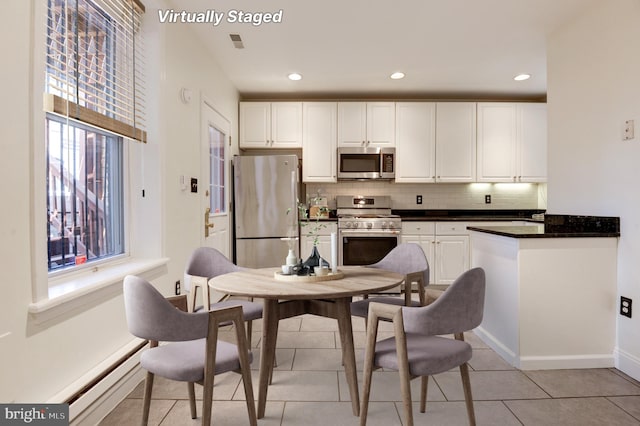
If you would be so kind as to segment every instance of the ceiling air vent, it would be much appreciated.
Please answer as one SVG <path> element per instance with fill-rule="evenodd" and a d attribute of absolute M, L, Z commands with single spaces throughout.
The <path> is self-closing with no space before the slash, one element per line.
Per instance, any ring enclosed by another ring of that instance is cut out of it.
<path fill-rule="evenodd" d="M 244 47 L 242 40 L 239 34 L 229 34 L 230 38 L 233 43 L 235 48 L 239 49 L 243 49 Z"/>

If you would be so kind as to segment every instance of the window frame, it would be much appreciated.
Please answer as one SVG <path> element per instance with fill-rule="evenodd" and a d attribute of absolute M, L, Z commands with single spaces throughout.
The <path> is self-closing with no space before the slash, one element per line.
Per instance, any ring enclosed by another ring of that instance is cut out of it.
<path fill-rule="evenodd" d="M 144 178 L 131 170 L 131 161 L 144 162 L 141 147 L 146 145 L 125 140 L 123 145 L 122 178 L 124 217 L 124 242 L 125 250 L 123 254 L 82 265 L 76 268 L 49 273 L 47 266 L 47 204 L 45 128 L 46 111 L 43 96 L 46 85 L 46 27 L 48 15 L 47 1 L 35 1 L 32 18 L 31 81 L 30 91 L 25 104 L 31 112 L 31 124 L 26 135 L 31 146 L 30 227 L 25 234 L 31 248 L 30 270 L 31 274 L 31 302 L 28 306 L 29 315 L 39 327 L 47 327 L 67 318 L 69 314 L 84 310 L 98 302 L 112 298 L 121 293 L 123 277 L 131 273 L 152 279 L 165 274 L 169 259 L 160 256 L 162 250 L 150 252 L 131 239 L 134 233 L 130 225 L 133 221 L 131 207 L 141 203 L 132 199 L 133 190 L 144 184 Z"/>

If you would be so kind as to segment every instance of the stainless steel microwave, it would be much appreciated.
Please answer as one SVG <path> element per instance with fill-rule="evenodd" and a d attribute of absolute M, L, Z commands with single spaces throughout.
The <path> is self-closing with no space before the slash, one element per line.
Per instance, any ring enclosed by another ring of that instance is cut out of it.
<path fill-rule="evenodd" d="M 395 148 L 367 147 L 341 147 L 337 149 L 338 157 L 338 179 L 346 180 L 383 179 L 389 180 L 395 178 Z"/>

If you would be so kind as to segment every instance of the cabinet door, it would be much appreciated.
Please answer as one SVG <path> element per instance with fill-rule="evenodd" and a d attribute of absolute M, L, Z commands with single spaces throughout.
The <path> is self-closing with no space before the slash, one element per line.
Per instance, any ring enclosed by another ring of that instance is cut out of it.
<path fill-rule="evenodd" d="M 338 146 L 355 147 L 362 147 L 366 145 L 366 103 L 360 102 L 338 102 L 338 121 L 337 125 L 338 131 Z"/>
<path fill-rule="evenodd" d="M 396 182 L 418 182 L 433 183 L 435 178 L 435 139 L 436 129 L 435 125 L 436 113 L 435 103 L 419 102 L 401 102 L 396 104 L 396 122 L 395 126 L 396 138 Z"/>
<path fill-rule="evenodd" d="M 373 102 L 366 105 L 367 112 L 366 117 L 367 139 L 367 146 L 391 147 L 395 145 L 395 102 Z"/>
<path fill-rule="evenodd" d="M 469 269 L 469 236 L 465 235 L 457 235 L 453 236 L 436 236 L 435 253 L 436 262 L 435 281 L 436 284 L 451 284 L 460 274 Z"/>
<path fill-rule="evenodd" d="M 532 103 L 530 104 L 518 104 L 518 132 L 517 159 L 519 168 L 518 177 L 518 182 L 545 182 L 547 175 L 547 109 L 546 104 Z"/>
<path fill-rule="evenodd" d="M 336 151 L 337 141 L 337 104 L 333 102 L 304 102 L 303 107 L 303 148 L 302 152 L 303 164 L 303 182 L 336 182 L 336 171 L 337 155 Z"/>
<path fill-rule="evenodd" d="M 275 102 L 271 104 L 271 138 L 272 142 L 271 147 L 276 148 L 302 148 L 302 102 Z"/>
<path fill-rule="evenodd" d="M 472 102 L 448 102 L 436 104 L 436 131 L 435 138 L 436 182 L 474 182 L 476 178 L 476 104 Z"/>
<path fill-rule="evenodd" d="M 402 243 L 414 243 L 419 244 L 422 248 L 424 252 L 428 262 L 430 271 L 429 278 L 429 283 L 431 284 L 435 283 L 435 246 L 435 239 L 433 235 L 401 235 L 400 239 Z"/>
<path fill-rule="evenodd" d="M 516 105 L 512 103 L 477 103 L 478 112 L 477 159 L 477 180 L 481 182 L 514 182 L 516 178 L 515 152 L 516 148 Z"/>
<path fill-rule="evenodd" d="M 239 134 L 239 148 L 264 148 L 269 147 L 271 140 L 271 127 L 270 102 L 242 102 L 240 105 L 240 114 L 239 121 L 240 125 Z"/>

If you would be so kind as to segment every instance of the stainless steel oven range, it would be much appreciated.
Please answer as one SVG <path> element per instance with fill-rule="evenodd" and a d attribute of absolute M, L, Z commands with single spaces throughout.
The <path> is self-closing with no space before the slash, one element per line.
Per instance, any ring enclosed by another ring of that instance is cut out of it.
<path fill-rule="evenodd" d="M 398 245 L 401 228 L 401 216 L 391 214 L 391 198 L 387 196 L 337 196 L 338 236 L 339 242 L 338 247 L 339 265 L 368 265 L 379 261 Z"/>

